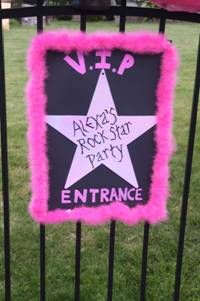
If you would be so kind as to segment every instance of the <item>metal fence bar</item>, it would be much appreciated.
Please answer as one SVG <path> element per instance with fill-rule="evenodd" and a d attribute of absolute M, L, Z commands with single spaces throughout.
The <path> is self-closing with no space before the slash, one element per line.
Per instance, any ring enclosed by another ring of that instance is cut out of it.
<path fill-rule="evenodd" d="M 142 266 L 141 273 L 140 290 L 140 301 L 145 301 L 146 299 L 146 287 L 147 271 L 147 267 L 148 253 L 149 235 L 150 225 L 147 223 L 145 223 L 144 228 L 143 241 L 142 258 Z"/>
<path fill-rule="evenodd" d="M 120 15 L 141 17 L 154 18 L 160 19 L 160 17 L 164 17 L 165 19 L 174 20 L 185 21 L 199 23 L 200 21 L 200 16 L 198 13 L 176 12 L 170 12 L 160 9 L 147 8 L 137 7 L 129 7 L 113 6 L 106 10 L 91 10 L 85 9 L 84 12 L 87 15 L 113 15 L 120 16 Z M 15 18 L 35 16 L 43 16 L 74 15 L 82 14 L 82 10 L 76 9 L 70 6 L 45 6 L 40 8 L 36 7 L 32 7 L 4 9 L 0 11 L 0 18 Z"/>
<path fill-rule="evenodd" d="M 115 221 L 111 221 L 110 225 L 109 244 L 109 249 L 108 268 L 108 274 L 107 293 L 107 301 L 112 301 L 113 293 L 113 281 L 114 267 L 115 241 L 116 227 L 116 223 Z M 119 26 L 119 30 L 120 32 L 124 32 L 125 30 L 126 17 L 124 14 L 120 14 Z M 121 2 L 121 6 L 122 8 L 126 7 L 126 0 L 122 0 Z"/>
<path fill-rule="evenodd" d="M 145 301 L 146 299 L 146 292 L 147 274 L 147 267 L 148 257 L 148 253 L 149 237 L 150 227 L 149 223 L 145 223 L 144 228 L 143 241 L 142 260 L 141 278 L 140 287 L 140 301 Z M 159 33 L 164 33 L 165 31 L 166 21 L 165 17 L 161 17 L 160 19 L 159 26 Z"/>
<path fill-rule="evenodd" d="M 4 272 L 5 280 L 4 284 L 5 294 L 5 301 L 11 301 L 11 278 L 10 259 L 11 255 L 10 248 L 10 224 L 9 201 L 9 186 L 8 163 L 8 156 L 7 133 L 7 124 L 6 101 L 5 75 L 4 49 L 4 43 L 2 25 L 2 18 L 0 21 L 0 112 L 1 134 L 1 155 L 2 177 L 2 185 L 3 207 L 3 221 L 4 225 L 3 229 L 4 243 Z"/>
<path fill-rule="evenodd" d="M 86 24 L 87 18 L 86 14 L 82 13 L 80 17 L 80 30 L 84 32 L 86 31 Z"/>
<path fill-rule="evenodd" d="M 74 300 L 76 301 L 80 301 L 80 270 L 81 252 L 81 223 L 79 222 L 77 222 L 76 227 L 76 240 L 75 257 L 75 277 L 74 294 Z"/>
<path fill-rule="evenodd" d="M 45 301 L 46 299 L 46 268 L 45 251 L 45 227 L 44 225 L 40 225 L 40 301 Z"/>
<path fill-rule="evenodd" d="M 188 143 L 187 155 L 185 168 L 185 172 L 183 192 L 181 212 L 180 220 L 180 224 L 178 244 L 177 254 L 176 269 L 175 280 L 174 295 L 173 300 L 178 301 L 180 297 L 181 275 L 182 269 L 182 265 L 184 246 L 185 235 L 186 223 L 187 219 L 188 201 L 190 189 L 190 183 L 192 167 L 193 156 L 193 152 L 195 139 L 196 127 L 199 97 L 200 81 L 200 36 L 199 41 L 197 59 L 196 71 L 194 87 L 193 99 L 191 115 L 190 124 Z"/>
<path fill-rule="evenodd" d="M 120 15 L 119 31 L 121 32 L 125 32 L 125 30 L 126 16 L 123 12 L 123 10 Z M 126 2 L 128 1 L 124 0 L 121 0 L 121 6 L 122 10 L 124 8 L 126 8 Z"/>
<path fill-rule="evenodd" d="M 114 260 L 115 242 L 116 224 L 115 220 L 110 223 L 110 228 L 109 245 L 109 258 L 108 275 L 108 282 L 107 297 L 107 301 L 112 301 L 113 291 L 113 280 L 114 264 Z"/>
<path fill-rule="evenodd" d="M 43 31 L 43 15 L 39 15 L 41 16 L 37 16 L 37 33 L 39 33 Z M 37 0 L 37 7 L 39 11 L 42 7 L 42 5 L 43 1 L 41 0 Z"/>
<path fill-rule="evenodd" d="M 80 301 L 80 273 L 81 255 L 81 233 L 82 227 L 81 222 L 77 222 L 76 225 L 76 238 L 75 257 L 75 275 L 74 294 L 74 300 L 76 301 Z M 80 30 L 83 32 L 87 31 L 86 30 L 86 18 L 87 18 L 86 14 L 82 13 L 81 12 L 80 19 Z"/>
<path fill-rule="evenodd" d="M 40 241 L 40 301 L 45 301 L 46 299 L 46 260 L 45 251 L 46 247 L 45 232 L 45 226 L 41 224 L 40 227 L 39 237 Z M 39 33 L 43 31 L 43 16 L 37 16 L 37 33 Z M 38 9 L 41 9 L 43 1 L 41 0 L 37 0 L 37 5 Z"/>
<path fill-rule="evenodd" d="M 159 26 L 159 33 L 164 33 L 165 32 L 166 20 L 166 19 L 163 15 L 160 19 Z"/>

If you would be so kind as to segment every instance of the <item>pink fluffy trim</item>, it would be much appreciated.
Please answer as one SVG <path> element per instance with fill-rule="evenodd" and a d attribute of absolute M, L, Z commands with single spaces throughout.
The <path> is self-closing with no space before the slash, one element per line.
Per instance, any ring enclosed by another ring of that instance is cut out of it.
<path fill-rule="evenodd" d="M 169 194 L 168 179 L 169 181 L 169 161 L 173 151 L 172 123 L 173 115 L 173 100 L 176 78 L 176 71 L 178 64 L 177 52 L 172 44 L 162 35 L 146 32 L 120 34 L 122 33 L 105 33 L 87 34 L 74 32 L 58 31 L 46 32 L 35 37 L 32 42 L 28 54 L 28 68 L 30 76 L 26 91 L 27 101 L 28 134 L 29 154 L 29 162 L 31 173 L 31 181 L 32 197 L 29 206 L 29 211 L 34 220 L 40 223 L 58 223 L 66 221 L 81 221 L 88 224 L 101 224 L 113 219 L 132 225 L 142 221 L 146 221 L 152 224 L 165 220 L 167 217 L 167 211 L 166 204 Z M 141 54 L 162 54 L 161 73 L 157 89 L 157 124 L 155 136 L 156 146 L 156 155 L 154 159 L 149 202 L 145 205 L 139 205 L 131 209 L 125 205 L 118 202 L 96 208 L 91 208 L 83 207 L 70 210 L 57 209 L 53 211 L 48 211 L 48 165 L 46 139 L 45 109 L 47 99 L 45 93 L 45 80 L 48 76 L 45 64 L 45 56 L 48 50 L 62 51 L 68 53 L 75 49 L 84 52 L 88 52 L 97 49 L 112 49 L 118 48 Z"/>

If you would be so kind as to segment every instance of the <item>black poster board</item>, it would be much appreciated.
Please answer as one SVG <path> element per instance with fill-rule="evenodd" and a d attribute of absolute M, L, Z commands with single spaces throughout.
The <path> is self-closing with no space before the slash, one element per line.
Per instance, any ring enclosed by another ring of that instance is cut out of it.
<path fill-rule="evenodd" d="M 46 63 L 48 70 L 48 77 L 45 84 L 47 99 L 48 99 L 46 108 L 48 129 L 48 153 L 50 190 L 48 204 L 50 210 L 57 208 L 70 209 L 82 206 L 94 207 L 104 205 L 117 200 L 117 196 L 121 193 L 122 201 L 130 207 L 146 203 L 149 197 L 153 159 L 155 155 L 155 148 L 154 133 L 156 121 L 156 89 L 160 75 L 160 55 L 140 55 L 115 49 L 110 56 L 104 56 L 105 52 L 93 51 L 78 58 L 76 51 L 71 53 L 69 63 L 65 60 L 66 54 L 49 51 L 46 58 Z M 80 64 L 82 57 L 85 63 L 84 75 L 79 72 L 70 65 L 72 59 L 75 64 Z M 131 67 L 125 66 L 122 75 L 118 70 L 126 57 L 134 59 Z M 106 59 L 108 69 L 103 69 L 96 65 Z M 142 127 L 138 137 L 135 138 L 134 127 Z M 81 171 L 84 161 L 89 166 L 85 171 Z M 137 184 L 132 179 L 134 173 L 137 180 Z M 137 122 L 133 117 L 141 117 Z M 106 100 L 102 99 L 104 91 Z M 75 153 L 77 148 L 80 153 Z M 71 128 L 65 130 L 65 126 Z M 70 179 L 70 172 L 73 174 Z M 127 144 L 127 139 L 131 142 Z"/>

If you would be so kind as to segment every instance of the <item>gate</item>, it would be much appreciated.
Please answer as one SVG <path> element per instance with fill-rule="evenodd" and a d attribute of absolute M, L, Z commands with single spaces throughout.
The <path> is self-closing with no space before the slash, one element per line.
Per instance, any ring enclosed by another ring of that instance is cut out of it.
<path fill-rule="evenodd" d="M 7 19 L 37 16 L 37 32 L 43 31 L 43 17 L 48 16 L 71 15 L 80 15 L 80 31 L 86 31 L 87 20 L 86 17 L 90 15 L 98 15 L 119 16 L 119 31 L 124 33 L 126 25 L 126 16 L 132 16 L 159 19 L 159 32 L 164 33 L 166 25 L 166 20 L 174 20 L 200 23 L 200 15 L 195 13 L 169 12 L 160 9 L 128 7 L 126 5 L 126 0 L 122 0 L 120 6 L 111 6 L 107 11 L 97 10 L 93 11 L 76 9 L 70 6 L 42 6 L 43 1 L 38 0 L 37 6 L 31 7 L 4 9 L 0 9 L 0 99 L 1 133 L 1 149 L 2 171 L 3 216 L 3 224 L 4 228 L 3 232 L 4 242 L 4 264 L 5 300 L 9 301 L 12 299 L 10 258 L 12 256 L 10 244 L 10 221 L 9 198 L 9 179 L 8 170 L 9 164 L 8 160 L 7 131 L 6 102 L 4 54 L 4 40 L 2 28 L 2 20 Z M 197 54 L 197 60 L 191 112 L 187 152 L 185 167 L 184 182 L 182 192 L 182 200 L 178 238 L 176 262 L 174 288 L 170 288 L 173 292 L 171 300 L 176 301 L 180 300 L 181 277 L 183 258 L 184 242 L 187 218 L 188 204 L 193 155 L 197 118 L 200 80 L 200 45 L 199 43 Z M 46 295 L 46 243 L 45 226 L 40 224 L 39 233 L 39 261 L 40 275 L 38 280 L 40 289 L 38 298 L 42 301 L 47 300 Z M 149 244 L 149 236 L 151 229 L 149 223 L 144 223 L 141 268 L 140 291 L 139 295 L 141 301 L 147 300 L 146 292 L 147 288 L 148 250 Z M 112 221 L 109 227 L 109 237 L 107 295 L 106 301 L 113 301 L 113 285 L 115 250 L 116 222 Z M 81 300 L 80 293 L 81 267 L 81 258 L 82 224 L 77 222 L 75 232 L 75 268 L 74 291 L 74 300 L 77 301 Z M 24 295 L 21 300 L 28 300 Z M 95 296 L 93 300 L 97 300 Z"/>

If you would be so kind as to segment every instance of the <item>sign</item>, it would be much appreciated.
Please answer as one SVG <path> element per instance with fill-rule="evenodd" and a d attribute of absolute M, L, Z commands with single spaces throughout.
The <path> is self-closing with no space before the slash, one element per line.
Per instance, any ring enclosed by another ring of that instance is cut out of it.
<path fill-rule="evenodd" d="M 103 223 L 113 219 L 129 224 L 134 224 L 143 220 L 153 223 L 166 219 L 167 215 L 166 206 L 168 191 L 169 160 L 172 152 L 172 100 L 177 62 L 176 52 L 173 46 L 162 36 L 148 33 L 138 34 L 92 34 L 88 35 L 79 33 L 50 32 L 39 35 L 33 40 L 29 53 L 29 64 L 30 78 L 27 89 L 29 131 L 28 129 L 29 157 L 32 180 L 32 199 L 30 205 L 30 213 L 35 220 L 41 223 L 54 223 L 66 221 L 82 221 L 86 223 L 95 224 Z"/>

